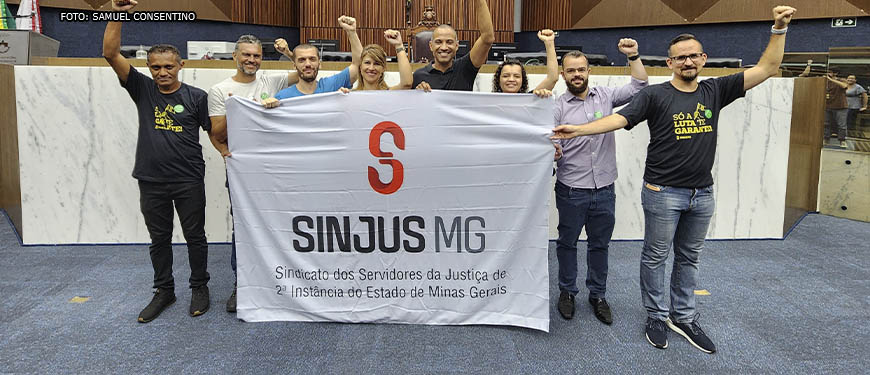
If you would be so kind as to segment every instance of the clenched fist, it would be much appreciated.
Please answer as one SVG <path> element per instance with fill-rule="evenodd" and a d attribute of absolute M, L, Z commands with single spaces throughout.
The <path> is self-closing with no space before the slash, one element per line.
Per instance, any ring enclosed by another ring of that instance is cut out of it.
<path fill-rule="evenodd" d="M 537 35 L 540 40 L 545 43 L 550 42 L 554 42 L 556 35 L 554 31 L 550 29 L 546 29 L 539 31 Z"/>
<path fill-rule="evenodd" d="M 347 32 L 351 32 L 356 31 L 356 26 L 357 26 L 355 18 L 343 15 L 338 19 L 339 26 Z"/>
<path fill-rule="evenodd" d="M 638 54 L 638 43 L 634 39 L 628 38 L 624 38 L 619 40 L 618 47 L 619 51 L 627 56 L 632 56 Z"/>
<path fill-rule="evenodd" d="M 115 11 L 127 11 L 135 7 L 139 3 L 135 0 L 112 0 L 112 9 Z"/>
<path fill-rule="evenodd" d="M 287 55 L 291 53 L 288 44 L 286 40 L 282 38 L 279 38 L 275 40 L 274 45 L 275 49 L 280 53 Z"/>
<path fill-rule="evenodd" d="M 787 27 L 797 9 L 789 6 L 778 6 L 773 9 L 773 14 L 775 22 L 774 28 L 778 29 L 782 29 Z"/>
<path fill-rule="evenodd" d="M 401 46 L 402 44 L 401 33 L 398 31 L 390 29 L 384 32 L 384 36 L 390 45 L 394 46 Z"/>

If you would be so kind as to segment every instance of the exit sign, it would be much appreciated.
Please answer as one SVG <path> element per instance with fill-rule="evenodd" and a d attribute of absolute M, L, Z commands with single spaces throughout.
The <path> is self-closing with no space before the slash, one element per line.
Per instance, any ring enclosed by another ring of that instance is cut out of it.
<path fill-rule="evenodd" d="M 833 28 L 848 27 L 856 27 L 857 23 L 857 17 L 851 17 L 849 18 L 833 18 L 832 21 L 831 27 Z"/>

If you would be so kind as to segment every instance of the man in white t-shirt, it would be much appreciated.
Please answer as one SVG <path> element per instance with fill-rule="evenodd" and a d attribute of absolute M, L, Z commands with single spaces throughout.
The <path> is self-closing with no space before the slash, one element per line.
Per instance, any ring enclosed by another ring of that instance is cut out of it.
<path fill-rule="evenodd" d="M 260 40 L 252 35 L 242 35 L 235 44 L 233 59 L 237 66 L 236 74 L 213 86 L 208 93 L 208 112 L 212 127 L 210 138 L 213 145 L 224 157 L 231 156 L 227 142 L 226 100 L 231 96 L 243 97 L 259 102 L 273 96 L 279 91 L 288 87 L 298 82 L 299 78 L 297 71 L 271 74 L 258 73 L 262 60 L 262 46 Z M 276 39 L 275 44 L 275 49 L 292 59 L 292 55 L 284 39 Z M 232 313 L 236 312 L 236 291 L 234 282 L 233 291 L 226 304 L 227 311 Z M 233 232 L 232 256 L 231 265 L 235 276 L 236 270 L 236 250 Z"/>

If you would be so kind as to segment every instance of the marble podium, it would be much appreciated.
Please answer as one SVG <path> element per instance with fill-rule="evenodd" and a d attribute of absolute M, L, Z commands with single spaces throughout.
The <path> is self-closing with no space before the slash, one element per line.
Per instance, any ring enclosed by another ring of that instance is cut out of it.
<path fill-rule="evenodd" d="M 18 180 L 6 179 L 4 186 L 17 182 L 20 192 L 20 217 L 13 219 L 25 244 L 103 244 L 148 243 L 149 239 L 138 205 L 138 187 L 131 175 L 136 139 L 136 114 L 134 105 L 109 67 L 14 66 L 15 127 L 3 133 L 17 136 Z M 707 237 L 716 239 L 782 238 L 784 234 L 784 215 L 794 80 L 774 77 L 723 110 L 721 115 L 717 158 L 714 167 L 716 211 Z M 643 215 L 640 203 L 642 176 L 649 134 L 644 123 L 632 131 L 616 131 L 619 176 L 617 183 L 617 221 L 613 239 L 641 239 L 643 235 Z M 206 230 L 210 242 L 228 242 L 231 227 L 223 161 L 202 132 L 201 141 L 206 162 L 207 221 Z M 233 69 L 184 68 L 180 75 L 182 82 L 205 89 L 233 74 Z M 589 84 L 613 86 L 627 83 L 630 77 L 593 75 Z M 475 86 L 476 91 L 491 91 L 492 73 L 480 73 Z M 551 196 L 550 237 L 555 239 L 556 215 Z M 530 74 L 531 88 L 543 78 L 543 74 Z M 397 72 L 388 72 L 388 83 L 398 82 Z M 653 84 L 666 81 L 669 77 L 655 76 L 650 78 Z M 175 242 L 183 242 L 176 218 Z M 566 92 L 561 81 L 555 90 L 558 94 Z M 331 75 L 336 71 L 322 71 L 320 75 Z M 15 206 L 5 199 L 4 206 Z"/>

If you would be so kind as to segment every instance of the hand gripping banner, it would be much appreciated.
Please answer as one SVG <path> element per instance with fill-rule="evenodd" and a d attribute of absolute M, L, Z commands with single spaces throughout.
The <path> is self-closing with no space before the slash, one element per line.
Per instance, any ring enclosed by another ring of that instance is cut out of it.
<path fill-rule="evenodd" d="M 230 153 L 227 163 L 237 247 L 238 281 L 238 317 L 246 321 L 319 321 L 430 324 L 478 324 L 513 325 L 548 331 L 548 206 L 554 149 L 548 138 L 553 124 L 553 102 L 528 95 L 403 91 L 383 91 L 322 94 L 284 100 L 279 108 L 265 109 L 254 102 L 233 97 L 227 103 Z"/>

